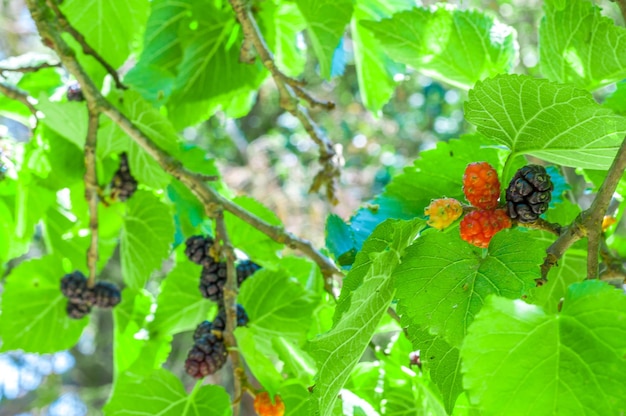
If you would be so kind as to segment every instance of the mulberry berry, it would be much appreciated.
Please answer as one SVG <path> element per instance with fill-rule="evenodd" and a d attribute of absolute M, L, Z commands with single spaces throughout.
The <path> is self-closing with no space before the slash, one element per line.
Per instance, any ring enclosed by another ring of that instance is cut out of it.
<path fill-rule="evenodd" d="M 429 217 L 427 224 L 436 229 L 443 230 L 449 226 L 462 215 L 463 209 L 460 202 L 452 198 L 444 198 L 433 200 L 429 206 L 424 209 L 424 213 Z"/>
<path fill-rule="evenodd" d="M 214 320 L 212 324 L 212 328 L 219 331 L 224 331 L 226 327 L 226 310 L 222 307 L 220 307 L 217 315 Z M 249 321 L 248 315 L 242 305 L 237 304 L 237 326 L 245 326 Z"/>
<path fill-rule="evenodd" d="M 256 412 L 259 416 L 283 416 L 285 412 L 285 405 L 280 396 L 275 394 L 274 399 L 274 403 L 271 402 L 270 397 L 268 392 L 261 392 L 255 396 L 254 404 L 254 408 Z"/>
<path fill-rule="evenodd" d="M 506 191 L 507 211 L 510 217 L 517 220 L 522 223 L 534 222 L 539 216 L 547 210 L 551 199 L 551 193 L 554 187 L 550 177 L 543 166 L 537 165 L 527 165 L 518 170 L 512 179 Z"/>
<path fill-rule="evenodd" d="M 121 293 L 119 289 L 116 285 L 109 282 L 104 282 L 100 281 L 102 282 L 97 282 L 93 289 L 93 298 L 94 296 L 93 305 L 103 308 L 111 308 L 115 306 L 120 303 L 121 299 Z"/>
<path fill-rule="evenodd" d="M 77 271 L 65 275 L 61 280 L 61 293 L 71 301 L 75 303 L 84 302 L 86 296 L 90 296 L 89 292 L 92 291 L 87 286 L 87 278 L 81 271 Z"/>
<path fill-rule="evenodd" d="M 87 303 L 83 302 L 73 302 L 69 299 L 66 307 L 66 311 L 68 316 L 73 319 L 81 319 L 85 316 L 89 314 L 91 310 L 91 306 Z"/>
<path fill-rule="evenodd" d="M 211 321 L 205 320 L 198 325 L 195 330 L 193 336 L 194 341 L 196 341 L 206 335 L 211 334 L 212 328 L 213 328 L 212 323 Z"/>
<path fill-rule="evenodd" d="M 227 279 L 227 264 L 224 262 L 213 262 L 208 267 L 204 266 L 202 270 L 199 288 L 202 296 L 211 300 L 218 302 L 223 299 L 223 288 Z"/>
<path fill-rule="evenodd" d="M 261 266 L 255 263 L 250 260 L 241 260 L 236 267 L 237 281 L 240 286 L 246 279 L 252 275 L 257 271 L 261 269 Z"/>
<path fill-rule="evenodd" d="M 463 178 L 463 191 L 468 201 L 475 207 L 488 210 L 496 208 L 500 192 L 500 184 L 496 170 L 488 162 L 475 162 L 467 165 Z"/>
<path fill-rule="evenodd" d="M 127 154 L 125 152 L 120 154 L 120 165 L 111 182 L 111 196 L 113 200 L 118 199 L 121 201 L 125 201 L 133 195 L 137 189 L 138 183 L 131 173 L 129 167 Z"/>
<path fill-rule="evenodd" d="M 227 359 L 227 352 L 222 338 L 218 337 L 210 332 L 209 334 L 197 339 L 190 351 L 185 362 L 185 369 L 188 374 L 195 378 L 200 378 L 214 373 L 224 365 Z"/>
<path fill-rule="evenodd" d="M 84 93 L 83 95 L 82 89 L 79 83 L 75 82 L 68 86 L 66 94 L 67 96 L 68 101 L 70 101 L 81 102 L 85 100 Z"/>
<path fill-rule="evenodd" d="M 496 210 L 480 210 L 471 212 L 464 216 L 460 224 L 460 234 L 462 239 L 478 247 L 487 248 L 492 237 L 500 230 L 511 227 L 511 221 L 504 209 Z"/>
<path fill-rule="evenodd" d="M 185 255 L 194 263 L 208 267 L 215 262 L 209 251 L 214 243 L 213 237 L 197 235 L 188 238 L 185 243 L 186 244 Z"/>

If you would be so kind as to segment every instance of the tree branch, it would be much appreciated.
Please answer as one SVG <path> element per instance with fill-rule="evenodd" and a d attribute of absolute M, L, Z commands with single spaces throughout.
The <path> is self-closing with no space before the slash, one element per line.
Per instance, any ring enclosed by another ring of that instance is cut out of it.
<path fill-rule="evenodd" d="M 33 115 L 37 118 L 37 110 L 34 106 L 37 101 L 26 92 L 20 89 L 6 83 L 0 81 L 0 92 L 9 98 L 20 102 L 26 106 Z"/>
<path fill-rule="evenodd" d="M 29 73 L 36 72 L 42 69 L 60 67 L 60 63 L 54 63 L 44 62 L 38 65 L 19 67 L 0 67 L 0 73 L 6 72 L 10 72 Z"/>
<path fill-rule="evenodd" d="M 313 107 L 321 107 L 331 110 L 335 103 L 318 101 L 302 89 L 303 83 L 286 76 L 276 67 L 273 55 L 269 49 L 254 17 L 243 0 L 229 0 L 232 7 L 243 30 L 245 40 L 243 45 L 247 48 L 241 51 L 246 60 L 250 62 L 249 44 L 252 43 L 262 63 L 271 74 L 279 91 L 281 107 L 300 120 L 305 130 L 320 149 L 319 163 L 323 166 L 314 179 L 310 192 L 316 192 L 325 186 L 327 198 L 334 204 L 338 202 L 335 193 L 336 181 L 340 173 L 340 157 L 334 148 L 333 144 L 310 117 L 306 108 L 299 104 L 299 98 L 307 102 Z"/>
<path fill-rule="evenodd" d="M 55 0 L 46 0 L 46 3 L 55 14 L 62 29 L 71 35 L 81 46 L 84 54 L 90 55 L 98 61 L 113 78 L 117 88 L 120 89 L 127 89 L 127 87 L 122 83 L 116 70 L 96 51 L 89 45 L 83 35 L 75 28 L 71 24 L 64 14 L 59 8 Z"/>
<path fill-rule="evenodd" d="M 180 162 L 161 149 L 124 115 L 107 100 L 102 95 L 77 61 L 72 50 L 63 39 L 54 26 L 56 22 L 46 19 L 45 11 L 40 8 L 37 0 L 26 0 L 40 34 L 55 50 L 66 68 L 74 76 L 81 86 L 87 102 L 92 105 L 94 110 L 104 114 L 112 120 L 155 160 L 163 170 L 182 182 L 201 202 L 209 210 L 222 209 L 229 212 L 264 233 L 273 240 L 298 250 L 313 260 L 320 268 L 326 282 L 336 274 L 341 274 L 333 262 L 314 247 L 310 242 L 285 231 L 282 227 L 277 227 L 270 224 L 222 196 L 210 186 L 205 183 L 203 175 L 198 175 L 185 169 Z"/>
<path fill-rule="evenodd" d="M 234 391 L 232 404 L 234 416 L 240 415 L 240 402 L 243 391 L 242 386 L 247 384 L 245 372 L 237 346 L 237 342 L 233 332 L 237 326 L 237 295 L 238 291 L 235 264 L 236 255 L 232 244 L 227 232 L 224 220 L 223 211 L 218 211 L 215 217 L 217 238 L 221 243 L 221 255 L 226 259 L 227 267 L 227 279 L 224 288 L 224 295 L 223 299 L 226 316 L 226 327 L 223 335 L 229 354 L 233 368 L 234 384 Z"/>
<path fill-rule="evenodd" d="M 89 210 L 89 225 L 91 240 L 89 248 L 87 252 L 87 264 L 89 272 L 88 287 L 94 287 L 96 278 L 98 254 L 98 188 L 95 153 L 97 142 L 97 134 L 99 122 L 99 115 L 97 111 L 90 106 L 88 113 L 88 126 L 87 135 L 84 152 L 85 165 L 86 169 L 84 178 L 85 186 L 85 197 L 87 201 Z"/>
<path fill-rule="evenodd" d="M 551 267 L 555 266 L 568 248 L 575 242 L 584 237 L 588 237 L 587 278 L 597 278 L 598 251 L 602 230 L 602 222 L 616 188 L 626 168 L 626 137 L 619 148 L 606 177 L 594 199 L 590 208 L 581 213 L 571 224 L 563 229 L 559 237 L 547 250 L 547 255 L 541 267 L 541 277 L 537 282 L 539 286 L 547 281 L 547 275 Z"/>

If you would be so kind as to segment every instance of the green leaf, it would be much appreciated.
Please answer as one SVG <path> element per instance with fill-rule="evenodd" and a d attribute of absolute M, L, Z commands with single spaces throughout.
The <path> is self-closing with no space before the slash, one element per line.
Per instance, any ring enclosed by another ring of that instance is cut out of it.
<path fill-rule="evenodd" d="M 267 338 L 278 336 L 286 337 L 300 342 L 304 341 L 308 329 L 311 324 L 311 316 L 319 300 L 309 292 L 296 280 L 292 278 L 283 270 L 274 271 L 262 268 L 242 284 L 238 300 L 245 308 L 250 320 L 248 325 L 257 334 L 262 334 Z"/>
<path fill-rule="evenodd" d="M 463 393 L 460 353 L 458 348 L 453 347 L 444 340 L 442 336 L 432 336 L 429 332 L 414 325 L 409 325 L 407 329 L 409 338 L 413 345 L 414 349 L 420 351 L 420 359 L 423 365 L 424 370 L 429 370 L 430 378 L 435 384 L 441 393 L 444 405 L 447 412 L 451 414 L 458 396 Z"/>
<path fill-rule="evenodd" d="M 274 362 L 278 362 L 277 354 L 272 347 L 270 339 L 265 335 L 255 333 L 255 331 L 244 327 L 236 328 L 235 334 L 239 349 L 254 376 L 263 387 L 272 396 L 276 393 L 283 380 L 281 373 L 276 368 Z"/>
<path fill-rule="evenodd" d="M 441 6 L 433 8 L 418 8 L 401 12 L 379 22 L 362 22 L 363 26 L 372 31 L 390 57 L 397 61 L 411 66 L 424 74 L 463 89 L 469 89 L 478 81 L 511 70 L 517 56 L 517 46 L 515 30 L 487 15 L 476 11 L 452 9 Z"/>
<path fill-rule="evenodd" d="M 131 140 L 117 124 L 107 118 L 101 118 L 98 132 L 97 153 L 98 160 L 101 160 L 112 154 L 117 154 L 129 151 Z"/>
<path fill-rule="evenodd" d="M 392 2 L 380 0 L 356 1 L 354 13 L 351 23 L 351 33 L 353 42 L 354 56 L 359 84 L 359 90 L 365 107 L 373 111 L 379 111 L 390 98 L 395 88 L 394 75 L 404 71 L 404 67 L 391 60 L 385 53 L 379 43 L 371 32 L 360 25 L 361 21 L 378 19 L 388 17 L 397 11 L 410 8 L 415 4 L 410 1 L 399 0 Z"/>
<path fill-rule="evenodd" d="M 133 86 L 148 100 L 153 103 L 165 103 L 171 94 L 178 66 L 182 58 L 183 52 L 181 44 L 181 39 L 178 34 L 182 26 L 187 20 L 187 16 L 191 8 L 191 3 L 172 0 L 153 0 L 151 4 L 151 12 L 147 22 L 144 40 L 144 48 L 140 58 L 135 67 L 129 71 L 124 80 L 127 83 Z"/>
<path fill-rule="evenodd" d="M 87 108 L 85 103 L 75 102 L 54 102 L 50 101 L 46 94 L 42 93 L 39 97 L 39 101 L 36 108 L 46 116 L 43 120 L 44 124 L 76 145 L 80 150 L 84 147 L 87 131 Z"/>
<path fill-rule="evenodd" d="M 123 64 L 134 49 L 138 39 L 143 31 L 149 10 L 149 2 L 141 0 L 132 0 L 121 2 L 112 2 L 105 0 L 67 0 L 62 3 L 61 8 L 70 22 L 85 38 L 86 42 L 102 56 L 104 60 L 115 68 L 119 67 Z"/>
<path fill-rule="evenodd" d="M 156 311 L 154 320 L 149 327 L 151 332 L 157 332 L 161 334 L 173 334 L 194 329 L 198 324 L 207 318 L 209 312 L 214 304 L 202 297 L 198 289 L 201 267 L 185 259 L 177 264 L 175 268 L 168 274 L 167 278 L 163 281 L 158 299 L 158 307 Z"/>
<path fill-rule="evenodd" d="M 256 260 L 274 262 L 278 261 L 277 252 L 282 249 L 282 245 L 269 238 L 268 236 L 251 225 L 227 211 L 224 216 L 226 226 L 233 245 L 247 254 L 252 258 Z M 253 198 L 245 196 L 233 198 L 233 202 L 273 226 L 281 226 L 281 223 L 275 213 Z"/>
<path fill-rule="evenodd" d="M 261 11 L 260 15 L 264 20 L 264 31 L 266 38 L 270 37 L 274 37 L 274 45 L 273 50 L 277 67 L 286 74 L 293 77 L 300 75 L 304 70 L 306 59 L 304 51 L 298 47 L 297 38 L 300 33 L 305 29 L 306 25 L 305 21 L 296 4 L 277 2 L 278 3 L 271 13 L 265 13 Z"/>
<path fill-rule="evenodd" d="M 115 328 L 113 345 L 114 351 L 114 358 L 115 378 L 130 368 L 134 371 L 141 370 L 150 372 L 160 367 L 165 361 L 170 350 L 171 337 L 148 337 L 145 331 L 146 318 L 150 313 L 154 303 L 154 297 L 144 290 L 126 289 L 122 293 L 122 302 L 113 309 Z"/>
<path fill-rule="evenodd" d="M 565 298 L 561 312 L 557 314 L 548 314 L 538 307 L 498 297 L 490 297 L 472 325 L 461 349 L 465 387 L 469 392 L 472 403 L 479 404 L 485 415 L 505 414 L 509 415 L 552 414 L 601 415 L 620 414 L 626 410 L 626 300 L 623 293 L 599 281 L 588 281 L 571 285 Z"/>
<path fill-rule="evenodd" d="M 503 230 L 493 237 L 486 255 L 461 239 L 455 228 L 446 234 L 435 230 L 424 232 L 406 252 L 401 264 L 393 274 L 398 290 L 398 309 L 401 315 L 420 327 L 428 329 L 431 334 L 442 336 L 452 347 L 459 347 L 471 323 L 489 294 L 495 294 L 510 298 L 520 298 L 536 286 L 535 279 L 540 277 L 540 266 L 545 255 L 545 243 L 532 238 L 533 232 L 524 232 L 517 230 Z"/>
<path fill-rule="evenodd" d="M 307 24 L 307 30 L 311 43 L 319 62 L 320 70 L 320 75 L 324 78 L 329 79 L 331 74 L 331 67 L 333 56 L 346 27 L 350 20 L 353 10 L 353 4 L 352 0 L 296 0 L 297 5 L 305 19 Z"/>
<path fill-rule="evenodd" d="M 309 352 L 316 361 L 319 369 L 311 399 L 312 413 L 323 415 L 331 415 L 337 396 L 349 377 L 350 373 L 361 357 L 393 298 L 395 292 L 391 275 L 397 265 L 404 250 L 413 240 L 418 232 L 425 226 L 422 220 L 403 221 L 389 220 L 381 224 L 365 243 L 344 283 L 335 318 L 335 324 L 331 330 L 310 341 Z"/>
<path fill-rule="evenodd" d="M 175 375 L 164 369 L 159 369 L 150 374 L 143 377 L 127 373 L 119 378 L 109 400 L 104 409 L 106 416 L 144 415 L 149 416 L 231 416 L 232 412 L 229 396 L 221 386 L 213 385 L 200 386 L 200 381 L 188 396 L 182 383 Z"/>
<path fill-rule="evenodd" d="M 190 29 L 178 34 L 184 38 L 183 56 L 178 66 L 178 73 L 174 82 L 172 100 L 173 105 L 183 102 L 193 102 L 200 101 L 237 91 L 256 89 L 267 74 L 260 62 L 251 65 L 240 62 L 240 34 L 234 46 L 228 42 L 232 33 L 238 26 L 232 10 L 217 10 L 212 0 L 197 0 L 191 2 L 193 13 L 192 19 L 197 25 L 197 29 Z"/>
<path fill-rule="evenodd" d="M 469 100 L 465 105 L 465 115 L 467 120 L 476 126 L 478 131 L 496 142 L 509 148 L 515 154 L 528 154 L 560 165 L 596 169 L 608 169 L 626 132 L 626 118 L 619 116 L 597 104 L 589 92 L 567 85 L 555 84 L 543 79 L 536 79 L 529 76 L 509 75 L 502 75 L 479 83 L 469 93 Z"/>
<path fill-rule="evenodd" d="M 300 416 L 306 414 L 307 408 L 307 400 L 309 396 L 309 392 L 307 391 L 306 386 L 302 384 L 297 380 L 287 380 L 281 387 L 278 392 L 285 405 L 285 416 Z"/>
<path fill-rule="evenodd" d="M 557 266 L 551 268 L 548 277 L 548 282 L 537 288 L 531 303 L 542 307 L 546 313 L 556 313 L 561 299 L 565 297 L 569 286 L 573 283 L 583 281 L 586 277 L 586 267 L 587 261 L 586 256 L 586 252 L 578 252 L 570 248 L 559 260 Z"/>
<path fill-rule="evenodd" d="M 167 118 L 161 115 L 158 110 L 145 100 L 136 92 L 128 90 L 124 93 L 123 100 L 125 113 L 143 133 L 147 135 L 154 143 L 169 154 L 175 156 L 179 150 L 179 141 L 177 133 Z M 132 140 L 129 146 L 129 163 L 131 172 L 138 182 L 156 189 L 164 188 L 171 180 L 171 176 L 161 168 L 154 158 Z"/>
<path fill-rule="evenodd" d="M 539 30 L 539 60 L 542 73 L 550 80 L 563 83 L 567 82 L 588 90 L 593 90 L 626 78 L 626 29 L 616 25 L 613 20 L 601 15 L 601 9 L 589 1 L 575 0 L 564 2 L 550 0 L 544 2 L 545 15 L 541 22 Z"/>
<path fill-rule="evenodd" d="M 68 318 L 66 311 L 67 300 L 62 294 L 60 288 L 60 282 L 65 272 L 61 265 L 61 258 L 49 256 L 43 258 L 26 261 L 17 266 L 6 279 L 2 296 L 2 313 L 0 317 L 0 332 L 2 336 L 2 351 L 16 350 L 20 349 L 26 352 L 49 353 L 68 349 L 76 344 L 89 319 L 75 320 Z"/>
<path fill-rule="evenodd" d="M 128 211 L 125 217 L 120 240 L 121 263 L 124 280 L 130 288 L 142 288 L 149 278 L 151 273 L 160 267 L 162 262 L 169 253 L 171 244 L 173 240 L 174 230 L 173 220 L 169 208 L 150 193 L 138 190 L 128 202 Z"/>

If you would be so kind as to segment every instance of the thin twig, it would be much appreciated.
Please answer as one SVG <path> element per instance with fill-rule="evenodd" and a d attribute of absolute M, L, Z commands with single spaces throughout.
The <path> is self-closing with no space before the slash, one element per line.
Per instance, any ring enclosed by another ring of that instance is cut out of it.
<path fill-rule="evenodd" d="M 71 49 L 54 27 L 54 23 L 45 18 L 44 10 L 40 9 L 37 0 L 27 0 L 29 9 L 41 35 L 55 50 L 65 66 L 80 84 L 88 103 L 93 103 L 94 109 L 110 118 L 157 162 L 163 170 L 182 182 L 201 202 L 207 208 L 222 209 L 231 213 L 277 242 L 281 243 L 298 250 L 311 259 L 318 265 L 326 281 L 334 276 L 342 274 L 331 260 L 314 247 L 309 241 L 300 238 L 291 233 L 287 232 L 281 227 L 274 226 L 222 196 L 214 189 L 205 183 L 203 175 L 198 175 L 185 169 L 180 162 L 161 149 L 121 112 L 105 99 L 78 62 Z"/>
<path fill-rule="evenodd" d="M 551 267 L 555 266 L 559 260 L 570 246 L 581 238 L 589 237 L 587 262 L 588 278 L 597 278 L 598 245 L 597 241 L 601 236 L 602 221 L 605 215 L 612 197 L 626 167 L 626 137 L 619 148 L 606 177 L 603 182 L 590 208 L 581 213 L 569 226 L 563 228 L 559 237 L 547 250 L 547 255 L 541 267 L 541 278 L 536 282 L 540 285 L 546 282 L 548 273 Z"/>
<path fill-rule="evenodd" d="M 20 89 L 0 81 L 0 92 L 9 98 L 20 102 L 26 106 L 33 115 L 37 116 L 37 110 L 34 106 L 37 101 L 26 92 Z"/>
<path fill-rule="evenodd" d="M 54 68 L 62 66 L 60 63 L 54 63 L 44 62 L 37 65 L 9 68 L 11 67 L 0 67 L 0 73 L 6 72 L 10 72 L 29 73 L 36 72 L 42 69 L 49 68 Z"/>
<path fill-rule="evenodd" d="M 240 412 L 240 400 L 243 392 L 242 385 L 247 383 L 242 382 L 242 378 L 246 377 L 241 358 L 238 351 L 236 339 L 234 335 L 234 331 L 237 326 L 237 295 L 238 291 L 235 264 L 236 255 L 225 225 L 223 211 L 218 211 L 215 216 L 216 228 L 216 234 L 221 244 L 222 257 L 226 259 L 227 267 L 227 279 L 224 288 L 224 295 L 223 299 L 226 316 L 226 327 L 223 336 L 229 352 L 234 374 L 233 415 L 238 416 Z"/>
<path fill-rule="evenodd" d="M 312 97 L 302 89 L 303 83 L 288 77 L 277 68 L 272 54 L 267 45 L 254 17 L 250 12 L 244 0 L 229 0 L 232 7 L 243 30 L 245 40 L 244 46 L 248 46 L 251 41 L 263 65 L 268 69 L 274 80 L 280 95 L 280 106 L 300 120 L 305 130 L 320 149 L 319 163 L 323 166 L 314 179 L 310 192 L 318 192 L 322 187 L 326 187 L 327 198 L 334 204 L 338 202 L 335 193 L 336 181 L 340 173 L 340 158 L 335 149 L 333 144 L 310 117 L 306 108 L 299 104 L 299 98 L 307 102 L 312 106 L 323 107 L 327 109 L 333 109 L 335 104 L 328 102 L 321 102 Z"/>
<path fill-rule="evenodd" d="M 118 89 L 127 89 L 127 87 L 122 83 L 116 70 L 96 51 L 88 44 L 84 36 L 75 28 L 71 24 L 67 18 L 59 8 L 56 3 L 56 0 L 46 0 L 47 5 L 53 10 L 57 17 L 59 23 L 64 31 L 70 34 L 81 46 L 84 53 L 93 57 L 98 61 L 113 78 L 115 84 Z"/>
<path fill-rule="evenodd" d="M 98 254 L 98 188 L 95 153 L 97 144 L 97 134 L 99 122 L 99 116 L 98 112 L 89 106 L 88 110 L 88 125 L 87 136 L 85 144 L 84 155 L 85 165 L 86 169 L 84 178 L 85 186 L 85 197 L 87 201 L 89 210 L 89 226 L 91 237 L 90 245 L 87 254 L 87 264 L 89 272 L 88 287 L 94 287 L 96 278 Z"/>

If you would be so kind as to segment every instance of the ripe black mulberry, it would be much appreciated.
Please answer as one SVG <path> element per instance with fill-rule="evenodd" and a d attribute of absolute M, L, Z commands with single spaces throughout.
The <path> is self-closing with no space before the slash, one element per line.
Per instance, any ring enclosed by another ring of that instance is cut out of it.
<path fill-rule="evenodd" d="M 222 338 L 210 333 L 196 340 L 193 346 L 189 352 L 185 364 L 185 369 L 188 374 L 195 378 L 201 378 L 214 373 L 220 369 L 227 362 L 227 353 L 225 345 Z"/>
<path fill-rule="evenodd" d="M 551 193 L 554 187 L 550 177 L 543 166 L 537 165 L 527 165 L 518 170 L 512 179 L 506 191 L 507 212 L 510 217 L 517 220 L 522 223 L 529 223 L 537 220 L 541 214 L 547 210 L 551 199 Z"/>
<path fill-rule="evenodd" d="M 252 275 L 262 267 L 255 263 L 250 260 L 243 260 L 237 264 L 236 268 L 238 285 L 241 285 L 246 279 Z"/>

